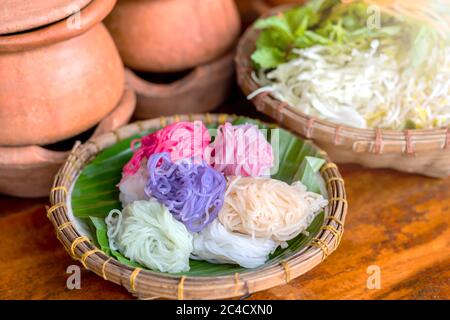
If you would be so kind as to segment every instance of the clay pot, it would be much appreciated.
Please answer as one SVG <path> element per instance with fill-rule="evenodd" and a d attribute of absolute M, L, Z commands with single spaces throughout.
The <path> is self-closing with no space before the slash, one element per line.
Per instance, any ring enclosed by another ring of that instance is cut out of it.
<path fill-rule="evenodd" d="M 0 9 L 0 35 L 21 32 L 47 25 L 66 18 L 73 13 L 83 8 L 91 2 L 91 0 L 13 0 L 2 0 L 2 5 Z"/>
<path fill-rule="evenodd" d="M 9 195 L 21 197 L 39 197 L 48 195 L 54 177 L 68 155 L 70 151 L 55 151 L 39 146 L 26 146 L 22 147 L 0 147 L 0 192 Z M 97 127 L 92 137 L 94 137 L 106 132 L 117 129 L 127 123 L 130 119 L 134 111 L 136 99 L 134 92 L 130 90 L 126 90 L 118 104 L 109 115 L 102 120 Z"/>
<path fill-rule="evenodd" d="M 125 65 L 135 70 L 150 72 L 172 72 L 189 69 L 217 58 L 228 52 L 236 41 L 240 31 L 240 19 L 234 0 L 119 0 L 117 5 L 105 21 L 118 47 Z"/>
<path fill-rule="evenodd" d="M 139 77 L 132 70 L 126 69 L 126 83 L 137 93 L 137 104 L 135 117 L 139 119 L 146 119 L 161 116 L 166 116 L 178 114 L 200 113 L 209 111 L 215 108 L 223 102 L 229 94 L 233 80 L 234 70 L 233 60 L 234 56 L 234 51 L 214 61 L 197 67 L 180 79 L 168 84 L 162 84 L 149 82 Z"/>
<path fill-rule="evenodd" d="M 124 87 L 124 72 L 122 62 L 112 39 L 101 21 L 113 8 L 116 0 L 92 0 L 82 11 L 78 21 L 76 14 L 60 21 L 29 31 L 0 36 L 0 145 L 7 146 L 34 145 L 43 145 L 63 140 L 76 135 L 94 126 L 114 109 L 122 94 Z M 16 27 L 8 30 L 21 30 Z"/>

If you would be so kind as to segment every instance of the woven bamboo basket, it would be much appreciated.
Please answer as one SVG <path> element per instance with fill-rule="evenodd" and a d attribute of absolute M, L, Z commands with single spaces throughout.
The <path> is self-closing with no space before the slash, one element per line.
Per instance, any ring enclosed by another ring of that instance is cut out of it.
<path fill-rule="evenodd" d="M 265 92 L 258 95 L 252 100 L 258 110 L 270 116 L 283 126 L 313 141 L 329 154 L 330 158 L 339 163 L 354 163 L 373 168 L 391 168 L 402 171 L 440 178 L 450 176 L 450 128 L 446 128 L 423 130 L 408 130 L 402 131 L 375 129 L 359 129 L 333 123 L 329 121 L 312 117 L 293 107 L 272 97 L 269 93 Z M 238 82 L 243 92 L 248 95 L 260 87 L 252 78 L 253 66 L 250 58 L 256 47 L 256 41 L 260 32 L 251 25 L 243 35 L 239 43 L 235 60 Z M 282 6 L 270 10 L 265 16 L 273 15 L 286 10 L 292 6 Z"/>
<path fill-rule="evenodd" d="M 113 132 L 102 135 L 82 145 L 76 145 L 68 159 L 55 178 L 50 197 L 51 206 L 48 210 L 47 216 L 55 227 L 57 237 L 71 257 L 81 262 L 86 268 L 107 280 L 123 286 L 134 295 L 141 299 L 167 298 L 172 299 L 216 299 L 247 296 L 255 292 L 284 284 L 317 266 L 337 248 L 343 234 L 347 205 L 344 183 L 336 165 L 327 160 L 320 171 L 327 187 L 329 204 L 325 210 L 325 219 L 317 236 L 304 248 L 278 263 L 268 264 L 258 269 L 227 276 L 208 277 L 180 276 L 164 274 L 127 266 L 108 256 L 95 246 L 77 227 L 77 223 L 73 217 L 71 203 L 72 188 L 82 169 L 104 149 L 141 132 L 162 127 L 173 122 L 200 120 L 207 124 L 219 124 L 233 120 L 235 116 L 223 114 L 204 114 L 202 115 L 176 116 L 165 118 L 159 118 L 133 123 Z"/>

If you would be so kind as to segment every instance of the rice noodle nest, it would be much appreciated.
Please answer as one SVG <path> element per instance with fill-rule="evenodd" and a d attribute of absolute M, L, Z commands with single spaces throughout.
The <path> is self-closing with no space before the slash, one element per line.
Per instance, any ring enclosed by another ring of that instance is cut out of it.
<path fill-rule="evenodd" d="M 198 232 L 215 219 L 223 204 L 226 185 L 226 181 L 223 175 L 209 166 L 206 162 L 200 159 L 183 159 L 176 162 L 172 162 L 168 153 L 161 153 L 151 156 L 148 162 L 148 166 L 149 178 L 145 189 L 146 195 L 154 197 L 166 205 L 175 218 L 185 224 L 189 231 L 194 232 Z"/>
<path fill-rule="evenodd" d="M 229 231 L 216 219 L 203 230 L 199 233 L 194 234 L 194 238 L 193 242 L 194 248 L 191 258 L 198 260 L 204 260 L 211 263 L 220 264 L 228 263 L 233 264 L 237 264 L 246 268 L 255 268 L 261 266 L 267 261 L 269 254 L 273 252 L 279 244 L 270 239 L 254 238 L 247 235 Z"/>
<path fill-rule="evenodd" d="M 208 147 L 205 153 L 211 157 L 207 160 L 213 168 L 225 174 L 225 176 L 260 176 L 269 174 L 274 162 L 273 148 L 260 129 L 255 124 L 232 125 L 228 122 L 223 125 L 219 126 L 214 142 Z"/>
<path fill-rule="evenodd" d="M 209 145 L 211 138 L 207 129 L 201 120 L 192 122 L 179 122 L 171 124 L 163 128 L 140 139 L 133 140 L 131 144 L 131 149 L 135 149 L 136 143 L 140 142 L 141 146 L 135 151 L 131 160 L 123 167 L 123 177 L 135 174 L 141 166 L 144 159 L 148 159 L 152 155 L 156 153 L 168 152 L 172 160 L 176 161 L 183 158 L 203 158 L 205 148 Z"/>
<path fill-rule="evenodd" d="M 328 203 L 322 195 L 307 191 L 305 186 L 300 182 L 295 182 L 291 185 L 279 180 L 267 178 L 233 177 L 229 179 L 224 204 L 218 216 L 221 223 L 230 231 L 249 235 L 253 237 L 271 239 L 275 241 L 282 242 L 290 240 L 306 230 L 316 216 Z"/>
<path fill-rule="evenodd" d="M 111 249 L 120 251 L 125 257 L 150 269 L 165 272 L 175 273 L 189 271 L 189 257 L 193 249 L 192 240 L 192 236 L 181 222 L 177 221 L 163 204 L 159 203 L 156 199 L 153 198 L 147 201 L 136 201 L 125 207 L 122 212 L 113 209 L 105 220 L 108 228 L 108 236 Z"/>

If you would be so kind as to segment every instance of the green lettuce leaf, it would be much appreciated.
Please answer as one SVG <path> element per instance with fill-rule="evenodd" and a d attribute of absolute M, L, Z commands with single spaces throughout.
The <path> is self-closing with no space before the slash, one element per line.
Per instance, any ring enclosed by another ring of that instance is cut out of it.
<path fill-rule="evenodd" d="M 263 68 L 266 69 L 274 68 L 285 61 L 285 60 L 283 52 L 276 48 L 272 47 L 263 47 L 258 49 L 253 53 L 251 57 L 253 61 Z"/>

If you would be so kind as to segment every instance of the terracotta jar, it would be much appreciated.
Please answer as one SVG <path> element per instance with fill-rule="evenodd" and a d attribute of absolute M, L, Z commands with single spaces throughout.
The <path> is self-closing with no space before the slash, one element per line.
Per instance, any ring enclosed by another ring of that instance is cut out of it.
<path fill-rule="evenodd" d="M 234 50 L 221 57 L 213 61 L 196 67 L 180 78 L 175 81 L 168 83 L 155 83 L 145 80 L 129 69 L 126 70 L 126 83 L 137 93 L 137 105 L 135 114 L 135 118 L 140 119 L 146 119 L 161 116 L 168 116 L 176 114 L 187 114 L 208 112 L 220 105 L 227 97 L 230 92 L 234 77 Z"/>
<path fill-rule="evenodd" d="M 54 177 L 66 159 L 69 154 L 70 150 L 56 151 L 48 147 L 34 146 L 23 146 L 18 147 L 0 147 L 0 193 L 6 194 L 19 197 L 39 197 L 48 196 Z M 128 123 L 134 112 L 136 100 L 135 93 L 127 88 L 124 92 L 119 102 L 115 107 L 96 127 L 91 137 L 94 137 L 118 128 Z"/>
<path fill-rule="evenodd" d="M 72 1 L 62 0 L 28 1 L 28 7 L 24 0 L 6 0 L 7 9 L 3 3 L 0 13 L 0 71 L 0 146 L 44 145 L 65 139 L 76 135 L 94 126 L 115 108 L 124 90 L 124 69 L 117 50 L 111 37 L 101 22 L 114 6 L 116 0 L 78 0 Z M 54 11 L 48 9 L 49 3 L 60 4 Z M 81 8 L 80 12 L 70 12 L 74 8 Z M 1 19 L 9 17 L 9 22 Z M 18 20 L 11 20 L 16 15 Z M 24 9 L 27 14 L 21 14 Z"/>
<path fill-rule="evenodd" d="M 229 51 L 236 41 L 240 31 L 240 18 L 234 0 L 119 0 L 117 5 L 105 21 L 106 25 L 112 34 L 124 62 L 130 68 L 141 71 L 154 72 L 171 72 L 189 69 L 222 56 Z"/>

